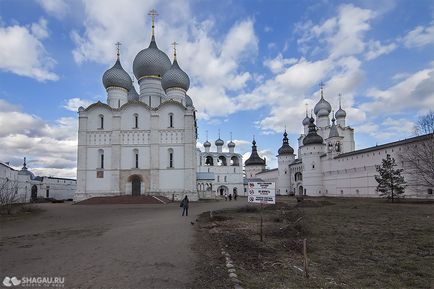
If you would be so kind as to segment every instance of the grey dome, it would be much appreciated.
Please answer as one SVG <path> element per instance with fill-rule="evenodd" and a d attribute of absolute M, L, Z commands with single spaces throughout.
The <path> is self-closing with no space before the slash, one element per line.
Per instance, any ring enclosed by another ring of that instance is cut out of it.
<path fill-rule="evenodd" d="M 318 135 L 316 131 L 316 127 L 314 123 L 314 120 L 311 116 L 309 126 L 309 131 L 305 138 L 303 140 L 303 145 L 318 144 L 323 144 L 323 138 L 319 135 Z"/>
<path fill-rule="evenodd" d="M 185 103 L 187 107 L 193 107 L 193 102 L 190 96 L 186 95 L 185 98 Z"/>
<path fill-rule="evenodd" d="M 328 116 L 329 114 L 329 113 L 326 109 L 322 108 L 323 109 L 320 109 L 317 115 L 319 117 Z"/>
<path fill-rule="evenodd" d="M 303 126 L 309 125 L 310 119 L 307 115 L 306 113 L 306 116 L 303 120 L 302 122 Z"/>
<path fill-rule="evenodd" d="M 339 118 L 344 118 L 346 117 L 346 113 L 340 106 L 339 110 L 336 111 L 335 115 L 336 119 Z"/>
<path fill-rule="evenodd" d="M 131 79 L 129 75 L 123 68 L 121 64 L 119 59 L 117 59 L 116 64 L 115 62 L 114 66 L 109 69 L 104 73 L 102 78 L 103 84 L 106 89 L 110 87 L 120 87 L 128 90 L 131 85 L 132 80 Z"/>
<path fill-rule="evenodd" d="M 265 166 L 266 164 L 265 160 L 260 157 L 257 152 L 256 142 L 257 141 L 253 140 L 252 145 L 252 151 L 250 156 L 245 162 L 245 166 L 258 165 Z"/>
<path fill-rule="evenodd" d="M 190 84 L 190 80 L 187 74 L 180 68 L 176 59 L 175 59 L 170 69 L 163 75 L 161 84 L 162 84 L 163 89 L 166 90 L 170 88 L 176 87 L 184 89 L 186 92 L 188 89 Z"/>
<path fill-rule="evenodd" d="M 318 115 L 319 111 L 323 109 L 327 111 L 328 112 L 327 116 L 332 110 L 330 103 L 323 98 L 323 96 L 321 96 L 321 98 L 319 102 L 315 105 L 314 110 L 315 115 Z"/>
<path fill-rule="evenodd" d="M 163 51 L 159 50 L 155 41 L 155 37 L 153 35 L 148 48 L 141 50 L 136 56 L 133 62 L 133 70 L 134 74 L 138 80 L 145 76 L 161 77 L 171 68 L 171 63 L 169 58 Z"/>
<path fill-rule="evenodd" d="M 218 146 L 223 146 L 224 145 L 224 141 L 219 137 L 215 142 L 215 145 Z"/>
<path fill-rule="evenodd" d="M 134 86 L 134 85 L 131 84 L 131 88 L 130 86 L 127 96 L 128 101 L 139 101 L 139 95 L 136 90 Z"/>
<path fill-rule="evenodd" d="M 231 140 L 228 144 L 229 149 L 230 148 L 234 148 L 236 146 L 234 142 L 232 141 Z"/>
<path fill-rule="evenodd" d="M 278 151 L 278 155 L 290 155 L 294 153 L 294 150 L 289 144 L 287 136 L 287 132 L 285 130 L 284 134 L 283 143 L 281 147 Z"/>
<path fill-rule="evenodd" d="M 337 126 L 335 124 L 335 120 L 333 117 L 332 122 L 332 124 L 329 135 L 329 138 L 335 137 L 339 137 L 339 132 L 338 134 Z"/>
<path fill-rule="evenodd" d="M 207 140 L 203 145 L 205 147 L 211 147 L 211 143 Z"/>

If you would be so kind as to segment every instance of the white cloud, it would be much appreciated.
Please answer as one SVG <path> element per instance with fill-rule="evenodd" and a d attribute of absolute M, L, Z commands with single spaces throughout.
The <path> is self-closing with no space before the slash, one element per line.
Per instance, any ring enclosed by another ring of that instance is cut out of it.
<path fill-rule="evenodd" d="M 0 160 L 5 161 L 10 161 L 13 166 L 20 166 L 25 155 L 29 160 L 29 170 L 35 168 L 38 173 L 44 175 L 52 175 L 56 171 L 56 176 L 63 177 L 75 177 L 77 138 L 77 120 L 74 118 L 61 118 L 53 123 L 49 123 L 34 115 L 30 115 L 19 110 L 19 108 L 9 103 L 4 100 L 0 100 L 0 125 L 2 128 L 0 135 Z"/>
<path fill-rule="evenodd" d="M 42 7 L 46 12 L 60 19 L 64 17 L 68 11 L 69 7 L 67 3 L 63 0 L 37 0 L 37 1 Z"/>
<path fill-rule="evenodd" d="M 372 60 L 382 55 L 391 53 L 391 52 L 397 48 L 397 45 L 394 43 L 392 43 L 384 45 L 379 42 L 381 41 L 376 41 L 372 40 L 368 42 L 368 50 L 365 54 L 365 55 L 366 60 Z"/>
<path fill-rule="evenodd" d="M 270 69 L 270 71 L 274 73 L 275 74 L 283 71 L 283 70 L 286 66 L 294 64 L 298 62 L 299 61 L 295 58 L 287 58 L 289 59 L 284 58 L 282 54 L 280 52 L 275 58 L 271 59 L 267 59 L 263 62 L 264 66 L 265 66 Z"/>
<path fill-rule="evenodd" d="M 136 0 L 129 0 L 123 1 L 122 5 L 118 5 L 118 1 L 102 1 L 84 1 L 85 18 L 84 23 L 84 32 L 72 31 L 71 36 L 75 44 L 73 55 L 76 62 L 81 63 L 91 61 L 112 65 L 115 59 L 114 43 L 120 40 L 122 44 L 121 60 L 125 69 L 131 72 L 133 59 L 137 53 L 148 45 L 150 36 L 150 18 L 143 15 L 143 11 L 148 11 L 157 5 L 163 13 L 157 18 L 156 29 L 156 40 L 160 49 L 171 55 L 171 44 L 175 39 L 179 44 L 177 57 L 180 65 L 189 75 L 192 81 L 188 94 L 191 96 L 198 111 L 198 117 L 207 120 L 228 115 L 235 112 L 239 109 L 231 95 L 243 90 L 252 76 L 248 71 L 241 69 L 241 63 L 250 61 L 257 53 L 258 40 L 255 33 L 252 19 L 243 19 L 232 25 L 227 32 L 215 37 L 213 20 L 197 21 L 191 13 L 189 3 L 185 1 L 181 3 L 161 2 L 153 1 L 147 2 Z"/>
<path fill-rule="evenodd" d="M 85 99 L 77 98 L 72 98 L 64 101 L 67 103 L 64 106 L 65 109 L 75 112 L 77 112 L 79 107 L 81 106 L 85 108 L 91 104 L 95 102 L 94 101 Z"/>
<path fill-rule="evenodd" d="M 33 78 L 39 81 L 58 80 L 58 75 L 52 71 L 56 61 L 48 55 L 41 40 L 48 37 L 49 33 L 47 29 L 47 21 L 42 18 L 38 22 L 31 24 L 30 28 L 23 26 L 16 25 L 3 27 L 0 27 L 0 58 L 0 69 L 5 71 L 14 73 L 21 76 L 25 76 Z"/>
<path fill-rule="evenodd" d="M 431 44 L 431 45 L 434 44 L 434 21 L 432 22 L 431 22 L 430 26 L 418 26 L 406 34 L 403 38 L 403 42 L 406 47 L 411 48 L 416 47 L 420 47 Z"/>
<path fill-rule="evenodd" d="M 431 67 L 416 72 L 408 76 L 400 82 L 388 88 L 384 89 L 372 88 L 367 91 L 367 96 L 371 98 L 370 100 L 360 105 L 360 108 L 365 111 L 370 113 L 370 115 L 380 115 L 384 113 L 384 108 L 387 108 L 387 112 L 390 114 L 398 113 L 404 110 L 417 109 L 423 109 L 427 107 L 434 107 L 434 63 L 432 63 Z"/>

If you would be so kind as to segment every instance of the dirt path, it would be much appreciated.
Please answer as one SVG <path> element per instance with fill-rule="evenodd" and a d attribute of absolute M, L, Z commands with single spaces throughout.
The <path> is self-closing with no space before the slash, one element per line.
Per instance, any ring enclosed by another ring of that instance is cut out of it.
<path fill-rule="evenodd" d="M 70 204 L 39 204 L 45 211 L 39 214 L 15 220 L 0 222 L 0 282 L 5 276 L 30 277 L 65 277 L 65 288 L 185 288 L 191 279 L 196 258 L 191 249 L 194 233 L 194 226 L 189 222 L 195 222 L 196 216 L 205 211 L 227 208 L 245 204 L 246 200 L 242 199 L 235 202 L 227 202 L 191 203 L 189 217 L 181 217 L 179 204 L 157 205 L 120 205 L 74 206 Z"/>

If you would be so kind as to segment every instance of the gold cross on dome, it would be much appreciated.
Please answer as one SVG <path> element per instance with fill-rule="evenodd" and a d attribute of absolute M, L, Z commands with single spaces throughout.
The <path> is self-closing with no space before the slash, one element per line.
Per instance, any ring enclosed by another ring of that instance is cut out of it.
<path fill-rule="evenodd" d="M 155 21 L 155 17 L 159 15 L 157 11 L 154 9 L 153 9 L 147 14 L 152 17 L 152 35 L 154 35 Z"/>
<path fill-rule="evenodd" d="M 119 41 L 115 43 L 115 45 L 117 48 L 116 47 L 117 51 L 117 56 L 119 60 L 120 52 L 120 45 L 122 45 Z"/>

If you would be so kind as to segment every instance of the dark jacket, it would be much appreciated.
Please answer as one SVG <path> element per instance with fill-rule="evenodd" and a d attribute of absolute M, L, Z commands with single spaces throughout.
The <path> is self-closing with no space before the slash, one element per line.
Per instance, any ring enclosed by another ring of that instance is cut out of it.
<path fill-rule="evenodd" d="M 184 198 L 181 203 L 183 208 L 188 208 L 189 206 L 189 202 L 188 198 L 186 199 Z"/>

